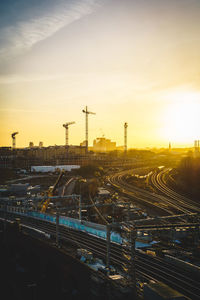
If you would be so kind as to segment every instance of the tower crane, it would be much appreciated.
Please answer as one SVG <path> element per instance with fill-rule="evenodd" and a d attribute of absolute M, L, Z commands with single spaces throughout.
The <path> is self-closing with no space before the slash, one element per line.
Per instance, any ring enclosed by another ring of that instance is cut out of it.
<path fill-rule="evenodd" d="M 16 146 L 16 137 L 15 136 L 20 132 L 15 132 L 11 134 L 12 140 L 12 146 L 14 150 Z"/>
<path fill-rule="evenodd" d="M 68 145 L 69 131 L 69 125 L 75 124 L 74 120 L 73 122 L 70 122 L 63 124 L 63 126 L 66 130 L 66 143 L 65 143 L 67 147 Z"/>
<path fill-rule="evenodd" d="M 91 114 L 95 115 L 97 113 L 95 113 L 88 111 L 87 106 L 86 107 L 83 111 L 82 109 L 82 112 L 85 113 L 86 117 L 85 123 L 86 127 L 86 132 L 85 130 L 86 138 L 86 153 L 88 153 L 88 115 Z"/>

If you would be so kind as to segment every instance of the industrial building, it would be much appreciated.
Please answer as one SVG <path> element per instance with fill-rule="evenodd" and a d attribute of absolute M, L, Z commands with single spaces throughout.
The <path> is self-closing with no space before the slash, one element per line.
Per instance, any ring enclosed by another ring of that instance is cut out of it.
<path fill-rule="evenodd" d="M 41 147 L 36 146 L 29 148 L 31 147 L 23 148 L 17 148 L 13 149 L 10 147 L 0 147 L 0 167 L 5 168 L 27 168 L 33 165 L 65 164 L 72 163 L 80 165 L 79 160 L 81 160 L 85 154 L 85 147 L 81 146 L 59 146 L 55 145 L 57 146 Z"/>
<path fill-rule="evenodd" d="M 56 166 L 31 166 L 31 172 L 39 172 L 44 173 L 60 171 L 64 170 L 67 171 L 71 171 L 73 169 L 77 169 L 81 167 L 77 165 L 58 165 Z"/>
<path fill-rule="evenodd" d="M 80 146 L 59 146 L 55 145 L 57 146 L 41 147 L 34 147 L 31 151 L 28 149 L 24 149 L 24 155 L 26 152 L 26 156 L 30 157 L 31 158 L 32 157 L 44 160 L 53 159 L 66 158 L 70 155 L 72 154 L 79 155 L 84 155 L 85 151 L 85 148 Z M 19 152 L 23 149 L 20 149 Z"/>

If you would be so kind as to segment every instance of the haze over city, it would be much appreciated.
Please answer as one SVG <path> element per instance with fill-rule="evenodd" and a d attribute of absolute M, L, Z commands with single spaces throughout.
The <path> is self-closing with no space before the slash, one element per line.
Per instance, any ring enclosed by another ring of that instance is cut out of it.
<path fill-rule="evenodd" d="M 89 146 L 96 137 L 104 135 L 108 138 L 116 141 L 118 145 L 123 145 L 123 123 L 128 122 L 128 147 L 168 147 L 169 141 L 175 146 L 192 146 L 195 139 L 199 139 L 200 127 L 199 113 L 200 109 L 199 71 L 200 67 L 200 2 L 196 0 L 144 0 L 140 1 L 130 0 L 74 0 L 69 1 L 59 0 L 27 1 L 23 0 L 13 1 L 1 0 L 0 5 L 0 125 L 0 146 L 11 146 L 11 133 L 15 131 L 21 132 L 17 137 L 17 147 L 27 146 L 31 140 L 36 144 L 43 140 L 44 145 L 61 145 L 65 143 L 64 123 L 70 121 L 77 122 L 70 129 L 70 144 L 79 145 L 85 138 L 85 117 L 81 110 L 86 106 L 97 115 L 89 117 Z"/>

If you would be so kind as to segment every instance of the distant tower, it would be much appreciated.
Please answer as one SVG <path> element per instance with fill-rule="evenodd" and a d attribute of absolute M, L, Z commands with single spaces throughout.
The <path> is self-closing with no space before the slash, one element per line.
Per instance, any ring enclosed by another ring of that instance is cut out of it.
<path fill-rule="evenodd" d="M 12 140 L 12 146 L 14 150 L 16 147 L 16 137 L 15 137 L 18 133 L 19 132 L 15 132 L 11 134 Z"/>
<path fill-rule="evenodd" d="M 124 125 L 124 152 L 126 155 L 127 151 L 127 131 L 128 123 L 125 122 Z"/>
<path fill-rule="evenodd" d="M 171 150 L 171 142 L 169 142 L 169 153 Z"/>
<path fill-rule="evenodd" d="M 65 124 L 63 124 L 63 126 L 66 130 L 66 142 L 65 143 L 67 147 L 68 145 L 69 131 L 69 125 L 75 124 L 75 122 L 69 122 Z"/>
<path fill-rule="evenodd" d="M 33 142 L 29 142 L 29 148 L 33 148 L 34 147 L 34 143 Z"/>
<path fill-rule="evenodd" d="M 88 152 L 88 115 L 91 114 L 95 115 L 95 113 L 91 112 L 90 113 L 87 109 L 87 105 L 86 107 L 83 111 L 82 109 L 83 114 L 84 112 L 86 116 L 85 123 L 86 129 L 85 127 L 86 142 L 86 155 Z"/>
<path fill-rule="evenodd" d="M 41 140 L 39 143 L 39 147 L 42 148 L 43 146 L 43 142 Z"/>

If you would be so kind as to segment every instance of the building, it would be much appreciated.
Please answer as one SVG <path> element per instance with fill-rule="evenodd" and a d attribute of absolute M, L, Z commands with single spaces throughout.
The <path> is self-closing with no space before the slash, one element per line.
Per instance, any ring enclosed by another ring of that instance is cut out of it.
<path fill-rule="evenodd" d="M 67 146 L 69 147 L 63 146 L 59 146 L 55 145 L 57 146 L 41 147 L 35 147 L 31 149 L 19 149 L 18 152 L 24 152 L 24 155 L 29 158 L 34 158 L 44 160 L 42 161 L 53 159 L 59 159 L 66 158 L 71 155 L 83 155 L 85 152 L 84 147 L 78 146 Z"/>
<path fill-rule="evenodd" d="M 11 147 L 0 147 L 0 168 L 22 168 L 29 169 L 33 165 L 49 165 L 62 164 L 60 165 L 67 164 L 76 164 L 81 165 L 87 162 L 83 161 L 85 154 L 85 147 L 77 146 L 59 146 L 55 145 L 55 146 L 44 147 L 34 146 L 30 148 L 29 147 L 23 148 L 17 148 L 13 150 Z"/>
<path fill-rule="evenodd" d="M 12 162 L 14 158 L 14 156 L 15 150 L 14 150 L 10 147 L 0 147 L 0 168 L 11 168 L 12 166 Z"/>
<path fill-rule="evenodd" d="M 80 143 L 81 148 L 82 147 L 86 147 L 86 140 L 84 140 L 84 141 Z"/>
<path fill-rule="evenodd" d="M 63 171 L 70 171 L 74 169 L 78 169 L 81 167 L 78 165 L 57 165 L 55 166 L 31 166 L 31 172 L 38 172 L 43 173 Z"/>
<path fill-rule="evenodd" d="M 104 188 L 100 187 L 98 189 L 98 197 L 102 199 L 107 198 L 110 196 L 110 192 Z"/>
<path fill-rule="evenodd" d="M 109 139 L 107 139 L 103 137 L 99 138 L 97 138 L 97 139 L 93 141 L 93 151 L 96 152 L 107 152 L 116 150 L 116 142 L 111 142 L 111 140 Z"/>
<path fill-rule="evenodd" d="M 33 148 L 34 147 L 34 143 L 33 142 L 29 142 L 29 148 Z"/>

